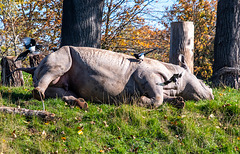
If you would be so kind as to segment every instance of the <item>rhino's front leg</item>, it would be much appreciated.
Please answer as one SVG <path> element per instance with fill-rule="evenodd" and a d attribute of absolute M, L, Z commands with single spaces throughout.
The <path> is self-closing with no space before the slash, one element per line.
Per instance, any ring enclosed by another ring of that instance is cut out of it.
<path fill-rule="evenodd" d="M 141 102 L 143 103 L 140 103 L 140 106 L 145 106 L 151 108 L 156 108 L 162 105 L 163 101 L 162 97 L 160 96 L 159 96 L 155 98 L 149 98 L 145 96 L 141 96 Z"/>
<path fill-rule="evenodd" d="M 87 109 L 88 107 L 88 105 L 86 101 L 82 98 L 78 98 L 76 94 L 71 91 L 66 91 L 65 89 L 56 87 L 48 87 L 45 92 L 44 94 L 46 98 L 54 98 L 58 97 L 62 98 L 63 101 L 67 102 L 67 103 L 72 105 L 76 105 L 83 109 Z M 40 93 L 36 90 L 34 91 L 33 91 L 33 95 L 40 96 L 35 94 L 34 93 L 35 92 Z M 42 98 L 38 97 L 35 99 L 42 100 L 40 99 Z"/>

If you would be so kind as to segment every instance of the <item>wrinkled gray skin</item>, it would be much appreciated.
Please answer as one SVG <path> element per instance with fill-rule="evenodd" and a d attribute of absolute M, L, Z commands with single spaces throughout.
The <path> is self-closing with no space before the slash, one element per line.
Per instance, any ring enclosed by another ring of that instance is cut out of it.
<path fill-rule="evenodd" d="M 147 58 L 140 62 L 133 57 L 128 55 L 105 50 L 86 47 L 80 47 L 64 46 L 57 51 L 45 57 L 36 69 L 32 68 L 28 70 L 35 70 L 33 75 L 34 89 L 33 94 L 36 99 L 40 99 L 40 93 L 44 99 L 44 97 L 60 97 L 69 102 L 73 102 L 79 98 L 99 102 L 109 102 L 134 95 L 141 96 L 140 103 L 144 105 L 156 107 L 160 106 L 164 101 L 171 102 L 178 100 L 180 95 L 185 100 L 213 99 L 212 90 L 199 80 L 192 74 L 188 70 L 176 65 L 170 64 Z M 182 73 L 182 76 L 177 83 L 171 83 L 166 86 L 157 85 L 157 83 L 161 83 L 169 79 L 172 75 L 178 73 Z"/>

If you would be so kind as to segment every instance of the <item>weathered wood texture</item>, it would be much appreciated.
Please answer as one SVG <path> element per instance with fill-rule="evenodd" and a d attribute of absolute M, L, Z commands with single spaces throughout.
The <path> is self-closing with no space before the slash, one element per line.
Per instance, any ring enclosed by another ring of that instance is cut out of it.
<path fill-rule="evenodd" d="M 42 60 L 42 59 L 46 56 L 42 54 L 39 54 L 35 55 L 30 55 L 29 58 L 30 66 L 33 67 L 37 67 Z"/>
<path fill-rule="evenodd" d="M 64 0 L 63 3 L 63 12 L 62 25 L 61 42 L 61 46 L 70 45 L 76 46 L 80 46 L 93 47 L 100 48 L 101 42 L 101 31 L 102 17 L 104 2 L 104 0 Z"/>
<path fill-rule="evenodd" d="M 55 114 L 45 111 L 37 110 L 33 110 L 22 108 L 6 107 L 2 106 L 1 108 L 0 106 L 0 112 L 10 113 L 24 115 L 28 117 L 36 116 L 45 120 L 53 120 L 55 118 Z"/>
<path fill-rule="evenodd" d="M 1 61 L 1 65 L 2 69 L 1 74 L 1 84 L 5 86 L 23 86 L 24 84 L 23 76 L 21 71 L 17 71 L 11 74 L 11 72 L 18 68 L 22 66 L 22 65 L 21 61 L 14 62 L 16 58 L 17 57 L 11 56 L 5 56 L 7 57 L 3 57 Z"/>
<path fill-rule="evenodd" d="M 218 86 L 222 84 L 233 87 L 238 89 L 239 87 L 239 62 L 240 54 L 239 56 L 240 40 L 240 1 L 238 0 L 222 0 L 218 2 L 217 16 L 216 33 L 214 45 L 214 58 L 213 73 L 212 80 L 215 85 Z"/>
<path fill-rule="evenodd" d="M 171 24 L 171 32 L 170 45 L 170 49 L 169 62 L 175 64 L 179 65 L 179 61 L 178 58 L 179 54 L 183 54 L 185 58 L 187 65 L 192 73 L 194 72 L 194 52 L 193 54 L 194 46 L 194 27 L 193 22 L 174 22 L 172 23 Z"/>

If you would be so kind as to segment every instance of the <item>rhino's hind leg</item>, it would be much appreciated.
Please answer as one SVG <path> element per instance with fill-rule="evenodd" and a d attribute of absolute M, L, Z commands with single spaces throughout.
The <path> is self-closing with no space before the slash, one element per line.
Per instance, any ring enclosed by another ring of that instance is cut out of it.
<path fill-rule="evenodd" d="M 178 96 L 176 97 L 164 96 L 164 102 L 167 102 L 173 106 L 179 109 L 183 109 L 185 105 L 184 99 L 182 97 Z"/>
<path fill-rule="evenodd" d="M 85 110 L 88 109 L 88 105 L 86 101 L 82 98 L 78 98 L 78 99 L 72 96 L 65 96 L 62 98 L 63 100 L 64 101 L 71 105 L 76 105 L 80 107 L 80 108 Z"/>

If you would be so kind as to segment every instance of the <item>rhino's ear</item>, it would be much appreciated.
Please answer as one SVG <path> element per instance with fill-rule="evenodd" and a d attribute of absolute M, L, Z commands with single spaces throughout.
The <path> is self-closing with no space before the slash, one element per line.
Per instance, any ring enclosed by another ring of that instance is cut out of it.
<path fill-rule="evenodd" d="M 186 63 L 185 58 L 183 54 L 179 54 L 178 58 L 180 66 L 187 70 L 189 73 L 190 71 L 190 70 Z"/>

